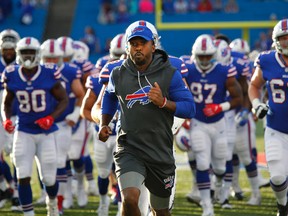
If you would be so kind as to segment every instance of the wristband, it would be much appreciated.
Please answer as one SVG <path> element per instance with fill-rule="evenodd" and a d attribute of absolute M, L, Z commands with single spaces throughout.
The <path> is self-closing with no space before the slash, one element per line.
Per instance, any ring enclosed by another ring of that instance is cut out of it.
<path fill-rule="evenodd" d="M 231 105 L 229 102 L 223 102 L 225 103 L 221 103 L 220 105 L 222 109 L 222 111 L 226 111 L 230 109 Z"/>
<path fill-rule="evenodd" d="M 259 98 L 255 98 L 255 100 L 254 98 L 252 102 L 252 106 L 255 110 L 261 102 Z"/>
<path fill-rule="evenodd" d="M 163 102 L 161 106 L 158 107 L 160 108 L 164 108 L 166 106 L 167 102 L 167 98 L 165 96 Z"/>

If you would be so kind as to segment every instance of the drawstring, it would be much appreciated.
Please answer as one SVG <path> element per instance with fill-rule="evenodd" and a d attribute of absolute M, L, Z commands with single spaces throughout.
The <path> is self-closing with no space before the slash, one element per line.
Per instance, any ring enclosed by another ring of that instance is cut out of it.
<path fill-rule="evenodd" d="M 145 93 L 147 96 L 147 92 L 146 94 L 141 84 L 140 77 L 140 73 L 141 72 L 137 71 L 138 79 L 138 84 L 140 87 L 143 93 Z M 147 77 L 146 76 L 145 74 L 144 76 L 148 84 L 152 87 L 152 86 Z"/>

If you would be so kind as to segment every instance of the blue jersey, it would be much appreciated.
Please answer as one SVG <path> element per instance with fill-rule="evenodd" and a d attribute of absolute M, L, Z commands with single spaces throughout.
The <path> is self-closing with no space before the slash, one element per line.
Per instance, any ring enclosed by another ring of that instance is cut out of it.
<path fill-rule="evenodd" d="M 73 60 L 72 63 L 78 66 L 82 72 L 84 74 L 82 75 L 89 73 L 89 74 L 96 73 L 96 68 L 94 64 L 92 64 L 92 62 L 88 60 L 84 59 L 80 59 L 82 60 Z"/>
<path fill-rule="evenodd" d="M 242 76 L 247 77 L 247 79 L 250 75 L 250 71 L 249 71 L 250 69 L 246 62 L 243 59 L 235 57 L 231 57 L 230 63 L 236 67 L 237 72 L 236 79 L 238 79 Z"/>
<path fill-rule="evenodd" d="M 103 85 L 99 83 L 99 76 L 96 74 L 92 74 L 90 75 L 89 75 L 86 81 L 85 87 L 88 89 L 88 88 L 92 90 L 94 94 L 98 96 L 100 93 L 102 86 Z"/>
<path fill-rule="evenodd" d="M 186 78 L 188 75 L 188 70 L 184 62 L 184 61 L 177 57 L 171 56 L 169 56 L 169 60 L 171 65 L 177 69 L 177 70 L 181 72 L 182 78 Z"/>
<path fill-rule="evenodd" d="M 74 64 L 70 63 L 64 63 L 59 69 L 62 75 L 61 78 L 61 83 L 64 88 L 65 88 L 67 96 L 68 96 L 69 100 L 68 106 L 67 106 L 65 110 L 59 117 L 55 119 L 55 122 L 59 122 L 64 120 L 67 115 L 73 112 L 75 105 L 76 99 L 74 94 L 71 88 L 72 82 L 76 79 L 81 79 L 82 75 L 82 73 L 80 69 Z"/>
<path fill-rule="evenodd" d="M 274 51 L 266 51 L 261 53 L 255 62 L 256 66 L 261 68 L 264 80 L 266 81 L 266 85 L 268 92 L 269 104 L 269 110 L 267 114 L 267 126 L 271 128 L 284 133 L 288 134 L 288 127 L 287 123 L 288 119 L 288 99 L 287 101 L 288 95 L 288 67 L 283 63 L 281 59 L 281 55 Z"/>
<path fill-rule="evenodd" d="M 252 74 L 253 68 L 254 67 L 251 67 L 250 61 L 247 55 L 244 54 L 239 52 L 233 51 L 231 51 L 231 57 L 234 57 L 239 58 L 243 60 L 245 63 L 247 68 L 248 66 L 249 70 L 249 75 L 248 77 L 250 78 Z"/>
<path fill-rule="evenodd" d="M 116 60 L 105 64 L 105 66 L 101 69 L 99 77 L 99 82 L 100 84 L 104 84 L 109 82 L 109 78 L 112 71 L 116 66 L 120 66 L 124 60 Z"/>
<path fill-rule="evenodd" d="M 226 101 L 226 92 L 227 94 L 226 84 L 227 78 L 236 76 L 236 68 L 232 65 L 224 65 L 219 63 L 215 63 L 211 68 L 204 73 L 197 65 L 194 60 L 193 64 L 186 64 L 188 71 L 188 76 L 186 80 L 194 97 L 194 99 L 196 106 L 196 114 L 194 118 L 202 122 L 208 123 L 212 123 L 217 121 L 224 117 L 224 113 L 222 112 L 212 117 L 208 117 L 204 115 L 203 110 L 206 104 L 218 104 L 222 103 Z"/>
<path fill-rule="evenodd" d="M 0 77 L 1 77 L 3 72 L 6 67 L 7 66 L 8 66 L 2 56 L 0 58 Z M 1 83 L 0 88 L 0 90 L 3 90 L 4 89 L 3 84 L 4 83 Z M 16 64 L 15 61 L 10 64 L 11 65 Z"/>
<path fill-rule="evenodd" d="M 91 74 L 93 75 L 89 75 L 86 81 L 85 87 L 88 89 L 88 88 L 92 90 L 94 94 L 98 96 L 99 95 L 102 88 L 102 84 L 99 83 L 99 78 L 97 74 Z M 116 127 L 110 129 L 112 129 L 112 135 L 116 135 Z M 99 131 L 99 127 L 96 123 L 95 125 L 95 130 L 98 131 Z M 115 124 L 116 126 L 116 120 L 112 122 Z"/>
<path fill-rule="evenodd" d="M 98 59 L 95 65 L 96 69 L 96 73 L 97 73 L 99 74 L 102 69 L 107 62 L 110 61 L 110 56 L 108 55 L 106 55 Z"/>
<path fill-rule="evenodd" d="M 26 78 L 22 71 L 22 67 L 18 65 L 12 65 L 5 68 L 2 77 L 2 81 L 7 84 L 7 89 L 15 94 L 16 102 L 18 107 L 16 117 L 16 130 L 22 131 L 28 133 L 34 134 L 45 133 L 49 133 L 54 131 L 58 129 L 55 122 L 49 130 L 44 130 L 37 125 L 39 124 L 35 124 L 35 121 L 41 118 L 45 117 L 49 115 L 54 111 L 55 107 L 53 101 L 55 99 L 51 93 L 51 90 L 56 83 L 61 78 L 61 74 L 59 70 L 53 65 L 39 65 L 36 74 L 32 77 L 30 79 Z"/>

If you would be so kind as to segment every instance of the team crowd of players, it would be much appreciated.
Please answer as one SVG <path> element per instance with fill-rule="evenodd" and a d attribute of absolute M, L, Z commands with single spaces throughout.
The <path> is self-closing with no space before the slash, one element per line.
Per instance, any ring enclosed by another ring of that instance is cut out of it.
<path fill-rule="evenodd" d="M 242 39 L 229 40 L 224 34 L 214 36 L 206 34 L 198 36 L 192 47 L 191 55 L 178 57 L 167 54 L 161 47 L 160 37 L 152 24 L 143 20 L 132 23 L 123 34 L 116 35 L 111 42 L 109 55 L 101 57 L 95 65 L 89 61 L 89 48 L 82 42 L 66 37 L 45 40 L 42 44 L 34 37 L 21 38 L 15 30 L 7 29 L 0 33 L 1 59 L 0 63 L 1 79 L 1 136 L 0 149 L 2 156 L 0 162 L 0 209 L 11 199 L 11 210 L 34 216 L 33 192 L 30 183 L 35 159 L 42 192 L 37 204 L 46 203 L 48 216 L 65 215 L 65 210 L 73 207 L 75 195 L 78 207 L 86 207 L 89 195 L 99 196 L 100 200 L 96 213 L 100 216 L 108 216 L 110 202 L 118 205 L 117 216 L 173 215 L 173 206 L 177 179 L 174 155 L 173 138 L 178 148 L 187 153 L 193 179 L 191 192 L 186 195 L 187 200 L 202 207 L 202 216 L 213 216 L 215 204 L 227 209 L 234 208 L 229 202 L 231 192 L 239 200 L 245 199 L 239 183 L 239 163 L 244 165 L 251 188 L 251 196 L 246 204 L 256 206 L 262 205 L 260 187 L 271 186 L 277 202 L 278 216 L 288 216 L 287 191 L 287 139 L 288 128 L 285 124 L 288 87 L 288 19 L 283 19 L 276 24 L 273 31 L 273 48 L 262 53 L 250 52 L 248 43 Z M 265 118 L 265 148 L 270 180 L 263 179 L 257 167 L 257 156 L 255 130 L 255 121 Z M 3 156 L 4 153 L 11 155 L 13 167 L 13 176 Z M 91 160 L 88 143 L 93 138 L 94 152 Z M 92 158 L 96 161 L 97 182 L 94 178 Z M 109 183 L 114 190 L 114 201 L 109 197 Z"/>

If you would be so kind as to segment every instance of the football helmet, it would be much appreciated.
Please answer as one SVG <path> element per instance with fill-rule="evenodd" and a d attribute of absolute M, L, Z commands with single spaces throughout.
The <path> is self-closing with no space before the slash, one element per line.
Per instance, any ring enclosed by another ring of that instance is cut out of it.
<path fill-rule="evenodd" d="M 215 57 L 217 49 L 213 41 L 213 37 L 212 36 L 207 34 L 204 34 L 197 37 L 192 47 L 192 54 L 196 61 L 198 65 L 202 70 L 206 70 L 210 69 L 213 65 L 215 61 Z M 203 58 L 204 56 L 208 57 L 204 59 Z"/>
<path fill-rule="evenodd" d="M 20 40 L 20 36 L 19 35 L 15 30 L 11 29 L 5 29 L 7 30 L 3 30 L 0 34 L 0 45 L 1 49 L 5 49 L 16 48 L 16 45 L 19 40 Z"/>
<path fill-rule="evenodd" d="M 233 51 L 242 53 L 248 55 L 250 52 L 250 47 L 247 41 L 240 38 L 236 38 L 238 39 L 234 39 L 229 45 L 232 50 Z"/>
<path fill-rule="evenodd" d="M 70 60 L 68 61 L 71 61 L 73 57 L 74 53 L 73 44 L 73 39 L 69 37 L 63 36 L 57 39 L 57 40 L 60 45 L 61 50 L 62 48 L 63 54 L 63 58 L 68 59 Z"/>
<path fill-rule="evenodd" d="M 191 139 L 189 134 L 189 130 L 185 129 L 187 128 L 181 127 L 180 128 L 178 132 L 175 136 L 175 143 L 178 148 L 182 151 L 186 152 L 190 150 L 191 150 Z"/>
<path fill-rule="evenodd" d="M 161 49 L 161 45 L 160 40 L 161 36 L 159 36 L 157 30 L 155 26 L 149 22 L 144 20 L 140 20 L 136 21 L 129 25 L 128 28 L 127 28 L 125 33 L 126 37 L 127 37 L 128 34 L 126 34 L 130 32 L 138 26 L 146 26 L 152 31 L 154 38 L 154 42 L 155 46 L 157 49 Z M 127 44 L 127 41 L 128 43 L 127 38 L 126 38 L 125 40 Z"/>
<path fill-rule="evenodd" d="M 118 59 L 122 56 L 121 55 L 126 53 L 125 48 L 126 45 L 125 40 L 125 35 L 123 34 L 117 34 L 112 40 L 110 43 L 110 51 L 109 49 L 110 57 L 113 59 Z"/>
<path fill-rule="evenodd" d="M 227 42 L 223 40 L 218 39 L 214 41 L 214 43 L 217 49 L 216 56 L 216 60 L 221 63 L 226 64 L 228 64 L 230 62 L 231 54 L 231 50 Z"/>
<path fill-rule="evenodd" d="M 16 55 L 17 55 L 16 59 L 16 63 L 26 68 L 30 69 L 38 65 L 40 61 L 40 44 L 38 40 L 36 38 L 32 37 L 25 37 L 20 40 L 19 41 L 16 46 Z"/>
<path fill-rule="evenodd" d="M 73 60 L 84 60 L 82 59 L 87 60 L 89 57 L 89 48 L 84 42 L 80 41 L 73 41 L 73 47 L 74 51 Z"/>
<path fill-rule="evenodd" d="M 275 46 L 277 52 L 286 55 L 288 55 L 288 44 L 287 40 L 284 48 L 283 46 L 284 45 L 279 42 L 279 37 L 284 35 L 288 35 L 288 19 L 282 19 L 276 24 L 273 30 L 272 37 L 274 46 Z"/>
<path fill-rule="evenodd" d="M 58 41 L 54 39 L 48 39 L 41 44 L 40 48 L 41 64 L 46 63 L 56 63 L 59 67 L 62 63 L 63 52 Z M 46 58 L 55 58 L 55 62 L 47 62 Z"/>

